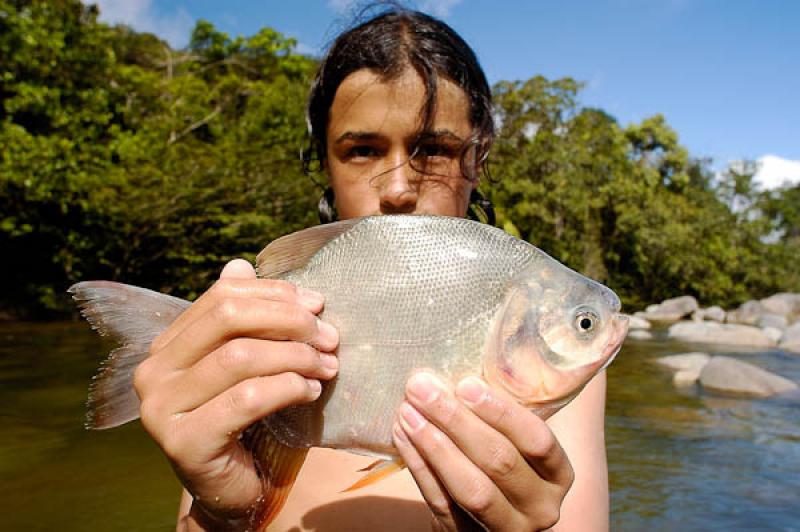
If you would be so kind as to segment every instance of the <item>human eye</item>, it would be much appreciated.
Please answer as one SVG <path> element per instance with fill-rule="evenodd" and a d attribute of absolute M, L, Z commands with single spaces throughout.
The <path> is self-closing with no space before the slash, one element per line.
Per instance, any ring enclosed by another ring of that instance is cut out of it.
<path fill-rule="evenodd" d="M 420 144 L 419 151 L 420 155 L 427 157 L 437 157 L 452 158 L 456 156 L 458 151 L 456 146 L 454 146 L 447 142 L 442 140 L 428 142 Z"/>
<path fill-rule="evenodd" d="M 377 155 L 377 151 L 374 147 L 367 145 L 356 145 L 349 148 L 346 153 L 346 157 L 351 160 L 364 160 L 369 159 Z"/>

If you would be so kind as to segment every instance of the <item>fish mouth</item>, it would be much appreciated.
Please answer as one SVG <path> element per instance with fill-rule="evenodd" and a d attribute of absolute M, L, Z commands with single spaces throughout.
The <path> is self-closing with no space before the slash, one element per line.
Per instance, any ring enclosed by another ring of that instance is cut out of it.
<path fill-rule="evenodd" d="M 596 371 L 601 371 L 607 367 L 615 358 L 622 346 L 627 335 L 630 322 L 628 317 L 618 312 L 613 321 L 614 331 L 599 360 L 601 362 Z"/>
<path fill-rule="evenodd" d="M 514 373 L 513 369 L 504 363 L 495 368 L 485 368 L 485 376 L 490 383 L 494 383 L 509 393 L 522 405 L 540 413 L 552 414 L 572 400 L 595 375 L 607 367 L 614 359 L 620 350 L 628 331 L 629 319 L 617 312 L 612 319 L 612 333 L 601 353 L 595 360 L 571 369 L 556 369 L 543 357 L 538 357 L 542 360 L 538 370 L 538 382 L 534 384 L 521 381 Z"/>

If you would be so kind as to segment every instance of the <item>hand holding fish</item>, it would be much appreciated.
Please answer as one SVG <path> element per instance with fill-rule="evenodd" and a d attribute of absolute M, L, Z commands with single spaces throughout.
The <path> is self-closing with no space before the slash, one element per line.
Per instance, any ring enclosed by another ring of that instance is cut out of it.
<path fill-rule="evenodd" d="M 239 435 L 253 423 L 287 406 L 315 400 L 321 392 L 320 379 L 330 379 L 336 374 L 338 362 L 334 356 L 324 353 L 334 351 L 338 342 L 338 332 L 315 317 L 323 305 L 322 296 L 296 289 L 292 284 L 280 281 L 257 280 L 253 268 L 244 261 L 233 261 L 226 266 L 219 281 L 153 342 L 150 355 L 136 370 L 135 387 L 141 401 L 142 424 L 163 450 L 181 481 L 195 499 L 188 520 L 218 529 L 219 524 L 246 518 L 262 494 L 263 486 L 251 452 L 245 449 Z"/>
<path fill-rule="evenodd" d="M 449 531 L 483 530 L 512 531 L 547 529 L 558 521 L 561 504 L 575 477 L 568 458 L 543 420 L 499 390 L 489 388 L 480 378 L 468 377 L 460 382 L 453 393 L 436 377 L 427 373 L 417 373 L 406 384 L 406 400 L 398 411 L 398 420 L 393 429 L 393 439 L 399 452 L 415 479 L 432 512 L 437 529 Z"/>

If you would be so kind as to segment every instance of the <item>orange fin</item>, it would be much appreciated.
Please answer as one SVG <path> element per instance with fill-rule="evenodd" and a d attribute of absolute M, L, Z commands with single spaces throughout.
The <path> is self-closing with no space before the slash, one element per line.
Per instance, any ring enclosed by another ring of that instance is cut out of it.
<path fill-rule="evenodd" d="M 385 462 L 386 462 L 386 460 L 380 459 L 378 459 L 367 466 L 356 471 L 360 472 L 364 472 L 371 471 Z"/>
<path fill-rule="evenodd" d="M 399 458 L 391 460 L 379 460 L 366 467 L 359 470 L 359 472 L 367 471 L 367 473 L 354 483 L 342 492 L 350 492 L 373 484 L 404 469 L 407 465 Z"/>
<path fill-rule="evenodd" d="M 246 432 L 243 438 L 246 447 L 250 449 L 258 465 L 262 475 L 263 489 L 263 498 L 257 512 L 252 516 L 250 530 L 264 530 L 276 517 L 285 503 L 308 453 L 308 448 L 292 448 L 279 443 L 272 435 L 263 423 L 257 423 Z"/>

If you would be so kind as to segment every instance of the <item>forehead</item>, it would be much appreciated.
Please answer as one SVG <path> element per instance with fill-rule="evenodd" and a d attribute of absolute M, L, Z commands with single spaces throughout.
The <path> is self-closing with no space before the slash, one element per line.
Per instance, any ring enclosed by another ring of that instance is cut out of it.
<path fill-rule="evenodd" d="M 377 132 L 387 134 L 411 134 L 417 131 L 421 124 L 421 113 L 425 98 L 425 85 L 420 75 L 412 68 L 407 68 L 399 78 L 383 81 L 378 74 L 366 69 L 359 70 L 346 77 L 338 88 L 331 108 L 328 129 L 328 139 L 334 139 L 346 131 Z M 472 129 L 469 120 L 469 101 L 464 91 L 449 79 L 438 77 L 437 84 L 436 112 L 433 122 L 434 130 L 447 129 L 466 139 Z"/>

